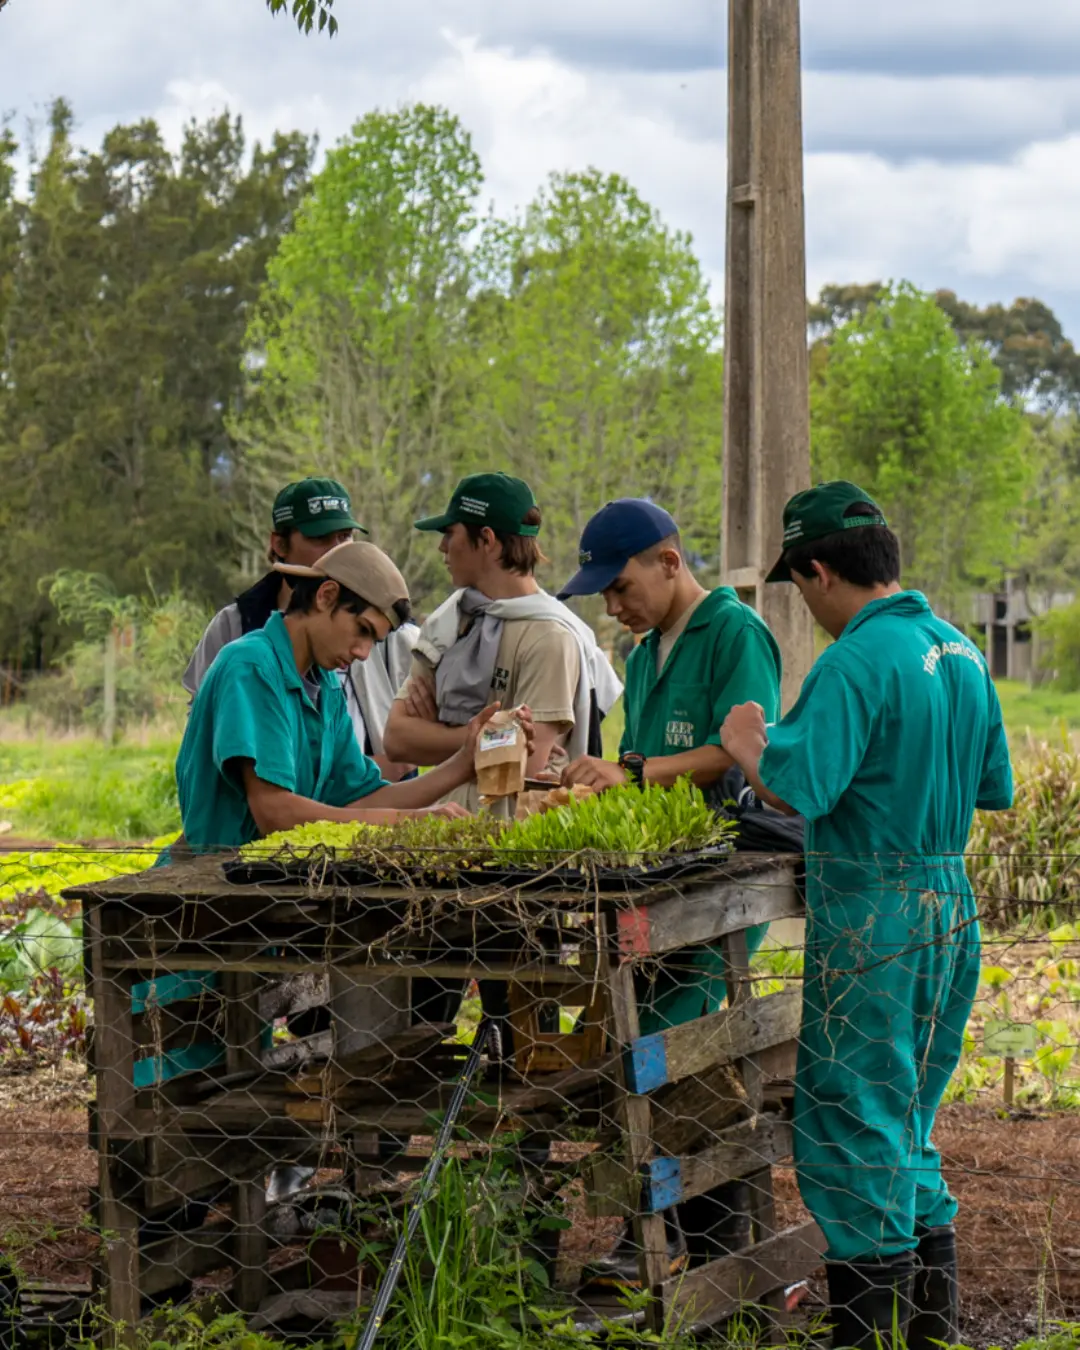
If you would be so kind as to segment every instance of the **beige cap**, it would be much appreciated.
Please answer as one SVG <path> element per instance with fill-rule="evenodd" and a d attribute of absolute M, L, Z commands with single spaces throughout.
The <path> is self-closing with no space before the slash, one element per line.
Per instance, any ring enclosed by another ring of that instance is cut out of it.
<path fill-rule="evenodd" d="M 310 567 L 278 562 L 274 564 L 275 570 L 287 576 L 332 579 L 369 602 L 371 606 L 382 612 L 394 630 L 401 626 L 402 618 L 393 610 L 396 602 L 410 600 L 406 583 L 392 560 L 374 544 L 361 541 L 341 543 L 330 550 Z"/>

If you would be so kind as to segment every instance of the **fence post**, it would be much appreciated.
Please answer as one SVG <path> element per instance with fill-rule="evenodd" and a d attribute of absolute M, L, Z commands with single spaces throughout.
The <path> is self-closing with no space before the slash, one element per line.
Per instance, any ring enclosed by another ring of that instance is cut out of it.
<path fill-rule="evenodd" d="M 111 626 L 105 637 L 104 657 L 103 706 L 103 738 L 106 744 L 111 744 L 115 738 L 116 728 L 116 690 L 118 633 L 116 627 Z"/>

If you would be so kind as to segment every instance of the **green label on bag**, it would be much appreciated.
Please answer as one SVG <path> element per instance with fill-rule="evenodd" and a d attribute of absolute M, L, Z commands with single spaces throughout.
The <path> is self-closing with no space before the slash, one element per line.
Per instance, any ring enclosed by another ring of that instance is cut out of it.
<path fill-rule="evenodd" d="M 983 1041 L 984 1053 L 1004 1058 L 1021 1059 L 1029 1059 L 1034 1056 L 1037 1046 L 1037 1032 L 1034 1025 L 1005 1021 L 988 1021 L 984 1026 Z"/>

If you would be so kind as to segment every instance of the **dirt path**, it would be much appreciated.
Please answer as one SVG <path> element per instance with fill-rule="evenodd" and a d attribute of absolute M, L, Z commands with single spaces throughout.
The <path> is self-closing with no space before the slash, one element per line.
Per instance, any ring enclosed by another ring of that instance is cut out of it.
<path fill-rule="evenodd" d="M 1036 1332 L 1041 1307 L 1043 1319 L 1080 1319 L 1080 1117 L 1072 1115 L 1004 1119 L 989 1106 L 951 1106 L 941 1113 L 937 1135 L 951 1188 L 959 1200 L 958 1239 L 961 1253 L 965 1343 L 973 1347 L 1014 1344 Z M 85 1077 L 71 1067 L 59 1073 L 0 1077 L 0 1234 L 15 1236 L 19 1265 L 31 1279 L 80 1284 L 89 1281 L 89 1263 L 97 1243 L 86 1222 L 90 1186 L 95 1178 L 95 1159 L 87 1147 L 85 1102 L 89 1091 Z M 572 1283 L 582 1262 L 607 1249 L 614 1226 L 610 1220 L 589 1221 L 579 1209 L 572 1229 L 564 1235 L 560 1264 L 562 1278 Z M 792 1171 L 781 1167 L 776 1180 L 780 1214 L 786 1224 L 803 1216 Z"/>

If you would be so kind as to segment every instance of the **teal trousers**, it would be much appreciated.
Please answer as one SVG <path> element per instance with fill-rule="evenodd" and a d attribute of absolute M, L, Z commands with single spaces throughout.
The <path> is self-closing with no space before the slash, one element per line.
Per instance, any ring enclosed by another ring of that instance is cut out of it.
<path fill-rule="evenodd" d="M 795 1164 L 802 1199 L 825 1234 L 829 1261 L 871 1260 L 913 1249 L 924 1230 L 953 1222 L 957 1206 L 941 1174 L 941 1159 L 931 1137 L 937 1108 L 962 1053 L 963 1037 L 980 977 L 980 939 L 974 899 L 960 858 L 922 868 L 916 876 L 869 879 L 858 894 L 828 885 L 827 861 L 818 879 L 808 874 L 808 914 L 803 1011 L 795 1094 Z"/>

